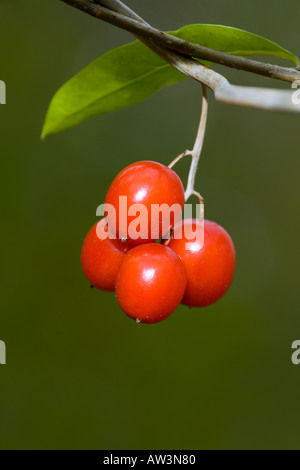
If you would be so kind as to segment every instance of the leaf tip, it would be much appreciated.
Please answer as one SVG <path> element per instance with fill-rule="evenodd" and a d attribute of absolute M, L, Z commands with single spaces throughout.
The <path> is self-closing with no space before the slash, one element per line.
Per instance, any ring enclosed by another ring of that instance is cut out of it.
<path fill-rule="evenodd" d="M 40 137 L 41 141 L 44 141 L 46 137 L 53 133 L 53 129 L 51 128 L 51 124 L 50 124 L 48 119 L 48 115 L 47 115 L 43 124 L 41 133 Z"/>
<path fill-rule="evenodd" d="M 41 141 L 45 141 L 46 136 L 50 134 L 49 133 L 47 130 L 46 121 L 43 125 L 42 130 L 40 136 Z"/>

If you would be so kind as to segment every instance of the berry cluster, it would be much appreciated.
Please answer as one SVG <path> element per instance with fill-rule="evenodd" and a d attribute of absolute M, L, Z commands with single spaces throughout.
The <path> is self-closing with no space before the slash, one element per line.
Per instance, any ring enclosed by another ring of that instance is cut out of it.
<path fill-rule="evenodd" d="M 157 222 L 155 239 L 152 232 L 151 208 L 153 204 L 165 204 L 169 206 L 179 204 L 182 211 L 184 204 L 184 190 L 181 180 L 173 170 L 156 162 L 144 161 L 130 165 L 119 173 L 111 185 L 105 200 L 105 204 L 110 204 L 115 208 L 116 217 L 112 219 L 108 215 L 91 228 L 85 239 L 81 255 L 81 262 L 84 273 L 91 284 L 98 289 L 110 291 L 115 290 L 118 303 L 126 314 L 138 322 L 155 323 L 164 320 L 175 310 L 180 303 L 192 307 L 201 307 L 209 305 L 221 298 L 230 286 L 235 271 L 235 249 L 229 234 L 219 225 L 208 220 L 204 220 L 204 243 L 199 243 L 199 239 L 196 235 L 201 226 L 196 219 L 184 219 L 178 223 L 175 217 L 170 217 L 167 222 L 161 218 Z M 126 224 L 119 225 L 120 216 L 120 196 L 126 196 L 129 209 L 134 204 L 141 204 L 147 209 L 148 219 L 147 230 L 138 237 L 131 238 L 128 228 L 135 216 L 129 216 Z M 171 230 L 172 235 L 169 240 L 159 240 Z M 194 238 L 188 238 L 184 235 L 191 232 L 185 229 L 193 230 Z M 113 233 L 117 238 L 101 236 Z M 182 237 L 174 236 L 179 229 Z"/>

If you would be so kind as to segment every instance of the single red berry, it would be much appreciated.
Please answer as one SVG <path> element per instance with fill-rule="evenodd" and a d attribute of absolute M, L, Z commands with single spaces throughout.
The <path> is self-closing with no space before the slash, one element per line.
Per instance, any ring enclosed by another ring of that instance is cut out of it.
<path fill-rule="evenodd" d="M 183 235 L 182 239 L 171 239 L 168 246 L 176 252 L 183 262 L 187 277 L 187 287 L 183 298 L 182 303 L 191 307 L 200 307 L 210 305 L 222 297 L 228 289 L 232 281 L 234 275 L 236 258 L 234 245 L 230 236 L 220 225 L 208 220 L 204 220 L 204 244 L 202 247 L 201 236 L 188 239 L 185 234 L 192 230 L 200 230 L 199 221 L 188 219 L 181 222 Z M 178 222 L 174 232 L 180 227 Z"/>
<path fill-rule="evenodd" d="M 179 218 L 184 205 L 184 189 L 181 181 L 178 175 L 171 169 L 160 163 L 149 161 L 142 161 L 130 165 L 124 169 L 116 176 L 109 189 L 105 199 L 105 203 L 109 204 L 115 208 L 115 216 L 108 212 L 106 217 L 110 228 L 116 234 L 118 238 L 122 238 L 132 244 L 148 243 L 156 240 L 169 232 Z M 157 212 L 158 206 L 164 205 L 165 213 Z M 176 213 L 169 208 L 176 204 Z M 120 214 L 123 221 L 120 223 Z M 120 196 L 123 198 L 121 203 Z"/>
<path fill-rule="evenodd" d="M 153 244 L 141 245 L 134 248 L 126 254 L 121 264 L 116 281 L 116 296 L 119 304 L 124 312 L 130 317 L 139 322 L 150 323 L 155 323 L 163 320 L 169 316 L 177 307 L 180 303 L 186 288 L 186 275 L 182 262 L 173 250 L 165 246 L 154 243 Z"/>
<path fill-rule="evenodd" d="M 104 218 L 90 229 L 84 241 L 81 254 L 81 263 L 84 274 L 91 284 L 93 286 L 99 289 L 107 291 L 113 291 L 115 287 L 115 280 L 121 262 L 125 254 L 130 247 L 126 245 L 117 239 L 110 239 L 110 238 L 100 239 L 99 235 L 103 238 L 108 234 L 108 226 Z"/>

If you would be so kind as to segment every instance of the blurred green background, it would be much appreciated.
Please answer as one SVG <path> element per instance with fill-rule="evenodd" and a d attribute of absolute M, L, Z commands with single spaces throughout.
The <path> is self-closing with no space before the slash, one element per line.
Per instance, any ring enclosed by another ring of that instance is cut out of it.
<path fill-rule="evenodd" d="M 81 271 L 79 257 L 83 238 L 96 219 L 95 213 L 116 173 L 132 162 L 142 159 L 153 159 L 166 164 L 193 143 L 200 111 L 201 87 L 190 79 L 163 90 L 148 100 L 126 110 L 90 120 L 76 128 L 40 141 L 40 133 L 47 106 L 55 90 L 77 71 L 105 51 L 132 40 L 129 34 L 92 18 L 58 1 L 21 1 L 0 0 L 0 78 L 7 84 L 7 105 L 0 105 L 1 279 L 0 338 L 7 345 L 7 365 L 0 367 L 0 448 L 5 449 L 277 449 L 300 448 L 300 368 L 291 363 L 291 342 L 300 338 L 299 249 L 299 132 L 300 116 L 229 107 L 216 103 L 211 92 L 208 129 L 198 177 L 198 188 L 206 199 L 206 217 L 222 224 L 231 234 L 237 250 L 237 268 L 234 283 L 225 297 L 213 306 L 200 310 L 181 307 L 166 321 L 156 325 L 137 325 L 122 313 L 113 294 L 103 293 L 90 288 Z M 169 31 L 189 23 L 214 23 L 243 28 L 270 38 L 299 55 L 300 6 L 298 0 L 249 0 L 242 2 L 235 0 L 157 0 L 147 1 L 129 0 L 128 4 L 155 26 Z M 218 67 L 233 83 L 286 87 L 290 86 L 241 72 Z M 177 166 L 181 177 L 186 178 L 187 162 Z"/>

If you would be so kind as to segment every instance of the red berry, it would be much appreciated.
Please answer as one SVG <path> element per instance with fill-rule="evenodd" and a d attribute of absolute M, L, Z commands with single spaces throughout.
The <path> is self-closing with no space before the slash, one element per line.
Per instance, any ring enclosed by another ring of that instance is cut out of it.
<path fill-rule="evenodd" d="M 209 305 L 221 298 L 228 289 L 232 281 L 234 275 L 236 258 L 234 246 L 230 236 L 221 226 L 208 220 L 204 220 L 204 246 L 196 240 L 196 234 L 193 240 L 188 240 L 184 233 L 185 230 L 200 230 L 199 221 L 189 219 L 183 221 L 183 235 L 182 239 L 171 239 L 168 246 L 176 252 L 183 262 L 187 276 L 187 288 L 183 298 L 182 303 L 191 307 L 200 307 Z"/>
<path fill-rule="evenodd" d="M 88 233 L 84 241 L 81 254 L 81 262 L 83 271 L 86 277 L 93 286 L 99 289 L 109 291 L 113 291 L 115 287 L 115 280 L 121 262 L 125 254 L 130 247 L 118 240 L 108 238 L 104 239 L 101 239 L 97 236 L 102 233 L 108 232 L 108 227 L 104 218 L 101 221 L 94 225 Z"/>
<path fill-rule="evenodd" d="M 154 243 L 136 247 L 127 253 L 122 262 L 116 280 L 116 293 L 117 299 L 123 311 L 130 317 L 136 320 L 146 323 L 155 323 L 163 320 L 169 316 L 179 305 L 186 288 L 186 275 L 182 262 L 173 250 L 165 246 Z"/>
<path fill-rule="evenodd" d="M 127 239 L 128 243 L 135 244 L 148 243 L 157 239 L 169 232 L 179 218 L 184 204 L 184 189 L 181 181 L 177 174 L 171 169 L 159 163 L 150 161 L 142 161 L 130 165 L 121 171 L 115 178 L 110 187 L 106 196 L 105 203 L 113 206 L 116 211 L 116 219 L 108 213 L 106 217 L 110 228 L 116 233 L 117 237 Z M 151 217 L 151 209 L 156 205 L 166 204 L 169 208 L 174 204 L 178 205 L 179 212 L 175 217 L 172 211 L 170 215 L 170 220 L 166 217 L 162 217 L 162 214 L 158 214 L 157 221 L 155 225 L 155 217 Z M 119 196 L 126 196 L 128 210 L 135 204 L 143 205 L 143 212 L 128 215 L 126 209 L 122 208 L 120 202 Z M 136 228 L 138 233 L 136 240 L 132 235 L 131 228 L 134 228 L 132 222 L 140 215 L 142 223 Z M 120 225 L 119 221 L 120 213 L 125 219 L 124 226 Z M 151 222 L 155 230 L 151 232 Z"/>

